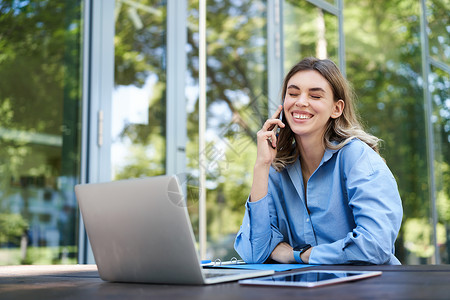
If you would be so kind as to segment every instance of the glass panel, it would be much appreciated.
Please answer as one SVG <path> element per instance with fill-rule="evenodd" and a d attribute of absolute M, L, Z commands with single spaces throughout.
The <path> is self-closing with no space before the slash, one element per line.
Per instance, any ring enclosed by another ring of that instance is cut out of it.
<path fill-rule="evenodd" d="M 207 175 L 207 216 L 208 258 L 229 259 L 234 256 L 238 257 L 233 248 L 235 235 L 239 229 L 244 212 L 244 205 L 250 191 L 253 164 L 256 156 L 256 144 L 254 138 L 262 123 L 267 117 L 267 74 L 266 1 L 241 0 L 237 1 L 207 1 L 207 131 L 207 145 L 204 151 L 207 161 L 206 166 L 199 166 L 198 157 L 198 90 L 193 86 L 198 85 L 198 1 L 193 0 L 189 2 L 188 61 L 188 89 L 187 93 L 188 103 L 188 163 L 194 182 L 199 167 L 205 168 Z M 196 216 L 191 213 L 192 221 L 196 221 Z"/>
<path fill-rule="evenodd" d="M 310 56 L 321 58 L 329 58 L 339 64 L 338 53 L 339 40 L 338 33 L 338 18 L 305 1 L 300 1 L 288 0 L 284 2 L 283 8 L 284 60 L 284 69 L 288 70 L 303 58 Z"/>
<path fill-rule="evenodd" d="M 359 99 L 358 107 L 363 121 L 370 132 L 383 140 L 381 153 L 396 178 L 403 203 L 404 213 L 403 223 L 396 244 L 396 256 L 405 264 L 430 263 L 434 253 L 429 196 L 425 117 L 424 107 L 422 68 L 420 40 L 420 3 L 416 1 L 385 2 L 381 5 L 373 5 L 373 1 L 359 0 L 349 2 L 344 11 L 346 45 L 347 77 L 352 82 Z"/>
<path fill-rule="evenodd" d="M 185 93 L 187 101 L 186 109 L 187 117 L 186 166 L 187 171 L 186 184 L 188 190 L 187 197 L 187 206 L 191 222 L 196 240 L 198 249 L 199 233 L 199 207 L 198 202 L 200 197 L 199 193 L 199 102 L 199 83 L 198 79 L 199 73 L 199 0 L 188 0 L 187 25 L 187 42 L 186 49 L 187 55 L 186 86 Z"/>
<path fill-rule="evenodd" d="M 438 217 L 437 234 L 437 243 L 440 248 L 440 252 L 442 263 L 450 263 L 450 167 L 450 75 L 442 70 L 437 68 L 431 67 L 431 72 L 429 77 L 430 89 L 433 107 L 432 119 L 434 133 L 435 160 L 434 164 L 436 183 L 436 197 Z"/>
<path fill-rule="evenodd" d="M 166 123 L 166 1 L 154 0 L 130 1 L 117 0 L 115 10 L 116 23 L 114 44 L 115 48 L 115 64 L 113 100 L 112 107 L 112 139 L 111 152 L 112 180 L 160 175 L 165 173 L 166 148 L 165 142 L 166 136 L 165 130 Z"/>
<path fill-rule="evenodd" d="M 443 62 L 450 65 L 450 1 L 448 0 L 426 0 L 427 8 L 427 16 L 429 32 L 428 31 L 429 47 L 429 52 L 432 57 L 438 61 Z"/>
<path fill-rule="evenodd" d="M 80 75 L 81 1 L 0 1 L 0 180 L 0 265 L 15 264 L 64 264 L 77 262 L 77 205 L 73 188 L 79 177 L 80 151 L 80 128 L 81 86 Z"/>

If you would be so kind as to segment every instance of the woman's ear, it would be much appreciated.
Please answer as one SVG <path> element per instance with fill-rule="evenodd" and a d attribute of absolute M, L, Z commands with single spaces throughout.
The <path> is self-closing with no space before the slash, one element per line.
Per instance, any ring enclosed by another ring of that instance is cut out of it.
<path fill-rule="evenodd" d="M 345 106 L 345 102 L 341 99 L 340 99 L 336 102 L 335 102 L 333 111 L 331 115 L 331 118 L 335 119 L 341 116 L 343 112 Z"/>

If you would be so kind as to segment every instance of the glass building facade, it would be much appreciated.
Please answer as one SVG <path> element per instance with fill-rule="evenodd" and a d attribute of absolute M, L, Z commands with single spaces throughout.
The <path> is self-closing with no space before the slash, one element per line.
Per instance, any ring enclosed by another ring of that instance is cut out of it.
<path fill-rule="evenodd" d="M 285 71 L 305 56 L 329 58 L 337 63 L 357 92 L 360 116 L 367 130 L 382 139 L 381 153 L 397 180 L 404 207 L 403 223 L 396 244 L 397 256 L 403 264 L 450 263 L 450 4 L 448 0 L 357 1 L 289 0 L 207 0 L 134 0 L 24 1 L 8 0 L 0 3 L 0 265 L 84 263 L 94 262 L 72 187 L 77 183 L 96 182 L 165 174 L 178 174 L 185 189 L 188 209 L 202 258 L 227 259 L 237 255 L 233 249 L 234 237 L 240 226 L 246 201 L 251 185 L 253 164 L 256 156 L 256 133 L 267 117 L 280 102 L 280 88 Z"/>

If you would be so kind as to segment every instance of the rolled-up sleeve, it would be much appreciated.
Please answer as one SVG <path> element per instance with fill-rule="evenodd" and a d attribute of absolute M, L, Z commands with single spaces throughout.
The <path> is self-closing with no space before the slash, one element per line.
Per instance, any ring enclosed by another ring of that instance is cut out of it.
<path fill-rule="evenodd" d="M 266 261 L 275 247 L 283 240 L 283 237 L 275 225 L 277 221 L 276 211 L 271 204 L 271 195 L 267 194 L 265 197 L 255 202 L 251 202 L 247 199 L 245 212 L 242 224 L 235 240 L 235 249 L 244 261 L 248 263 L 262 263 Z"/>
<path fill-rule="evenodd" d="M 375 153 L 371 153 L 366 149 L 355 161 L 355 157 L 345 157 L 348 167 L 344 168 L 346 190 L 349 206 L 353 214 L 356 227 L 343 238 L 332 243 L 318 245 L 311 250 L 310 264 L 358 264 L 362 263 L 377 264 L 401 264 L 394 255 L 394 244 L 400 228 L 403 213 L 401 201 L 396 182 L 392 174 L 381 158 Z"/>
<path fill-rule="evenodd" d="M 338 150 L 327 149 L 320 164 L 309 179 L 306 186 L 303 185 L 300 161 L 297 161 L 279 173 L 272 169 L 269 177 L 268 194 L 257 202 L 247 202 L 243 222 L 235 241 L 235 248 L 239 255 L 248 263 L 264 263 L 277 245 L 281 242 L 286 242 L 295 248 L 300 245 L 309 244 L 313 246 L 309 260 L 309 264 L 401 264 L 396 257 L 394 244 L 400 229 L 403 213 L 401 200 L 394 177 L 382 158 L 366 144 L 356 139 Z"/>

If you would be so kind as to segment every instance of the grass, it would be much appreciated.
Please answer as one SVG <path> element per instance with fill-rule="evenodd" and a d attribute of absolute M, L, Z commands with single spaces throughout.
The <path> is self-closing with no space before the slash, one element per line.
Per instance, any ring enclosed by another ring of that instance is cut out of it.
<path fill-rule="evenodd" d="M 24 260 L 22 258 L 20 247 L 12 248 L 0 248 L 0 265 L 12 265 L 31 264 L 40 265 L 63 264 L 77 264 L 77 246 L 61 246 L 59 247 L 28 247 L 26 256 Z"/>

